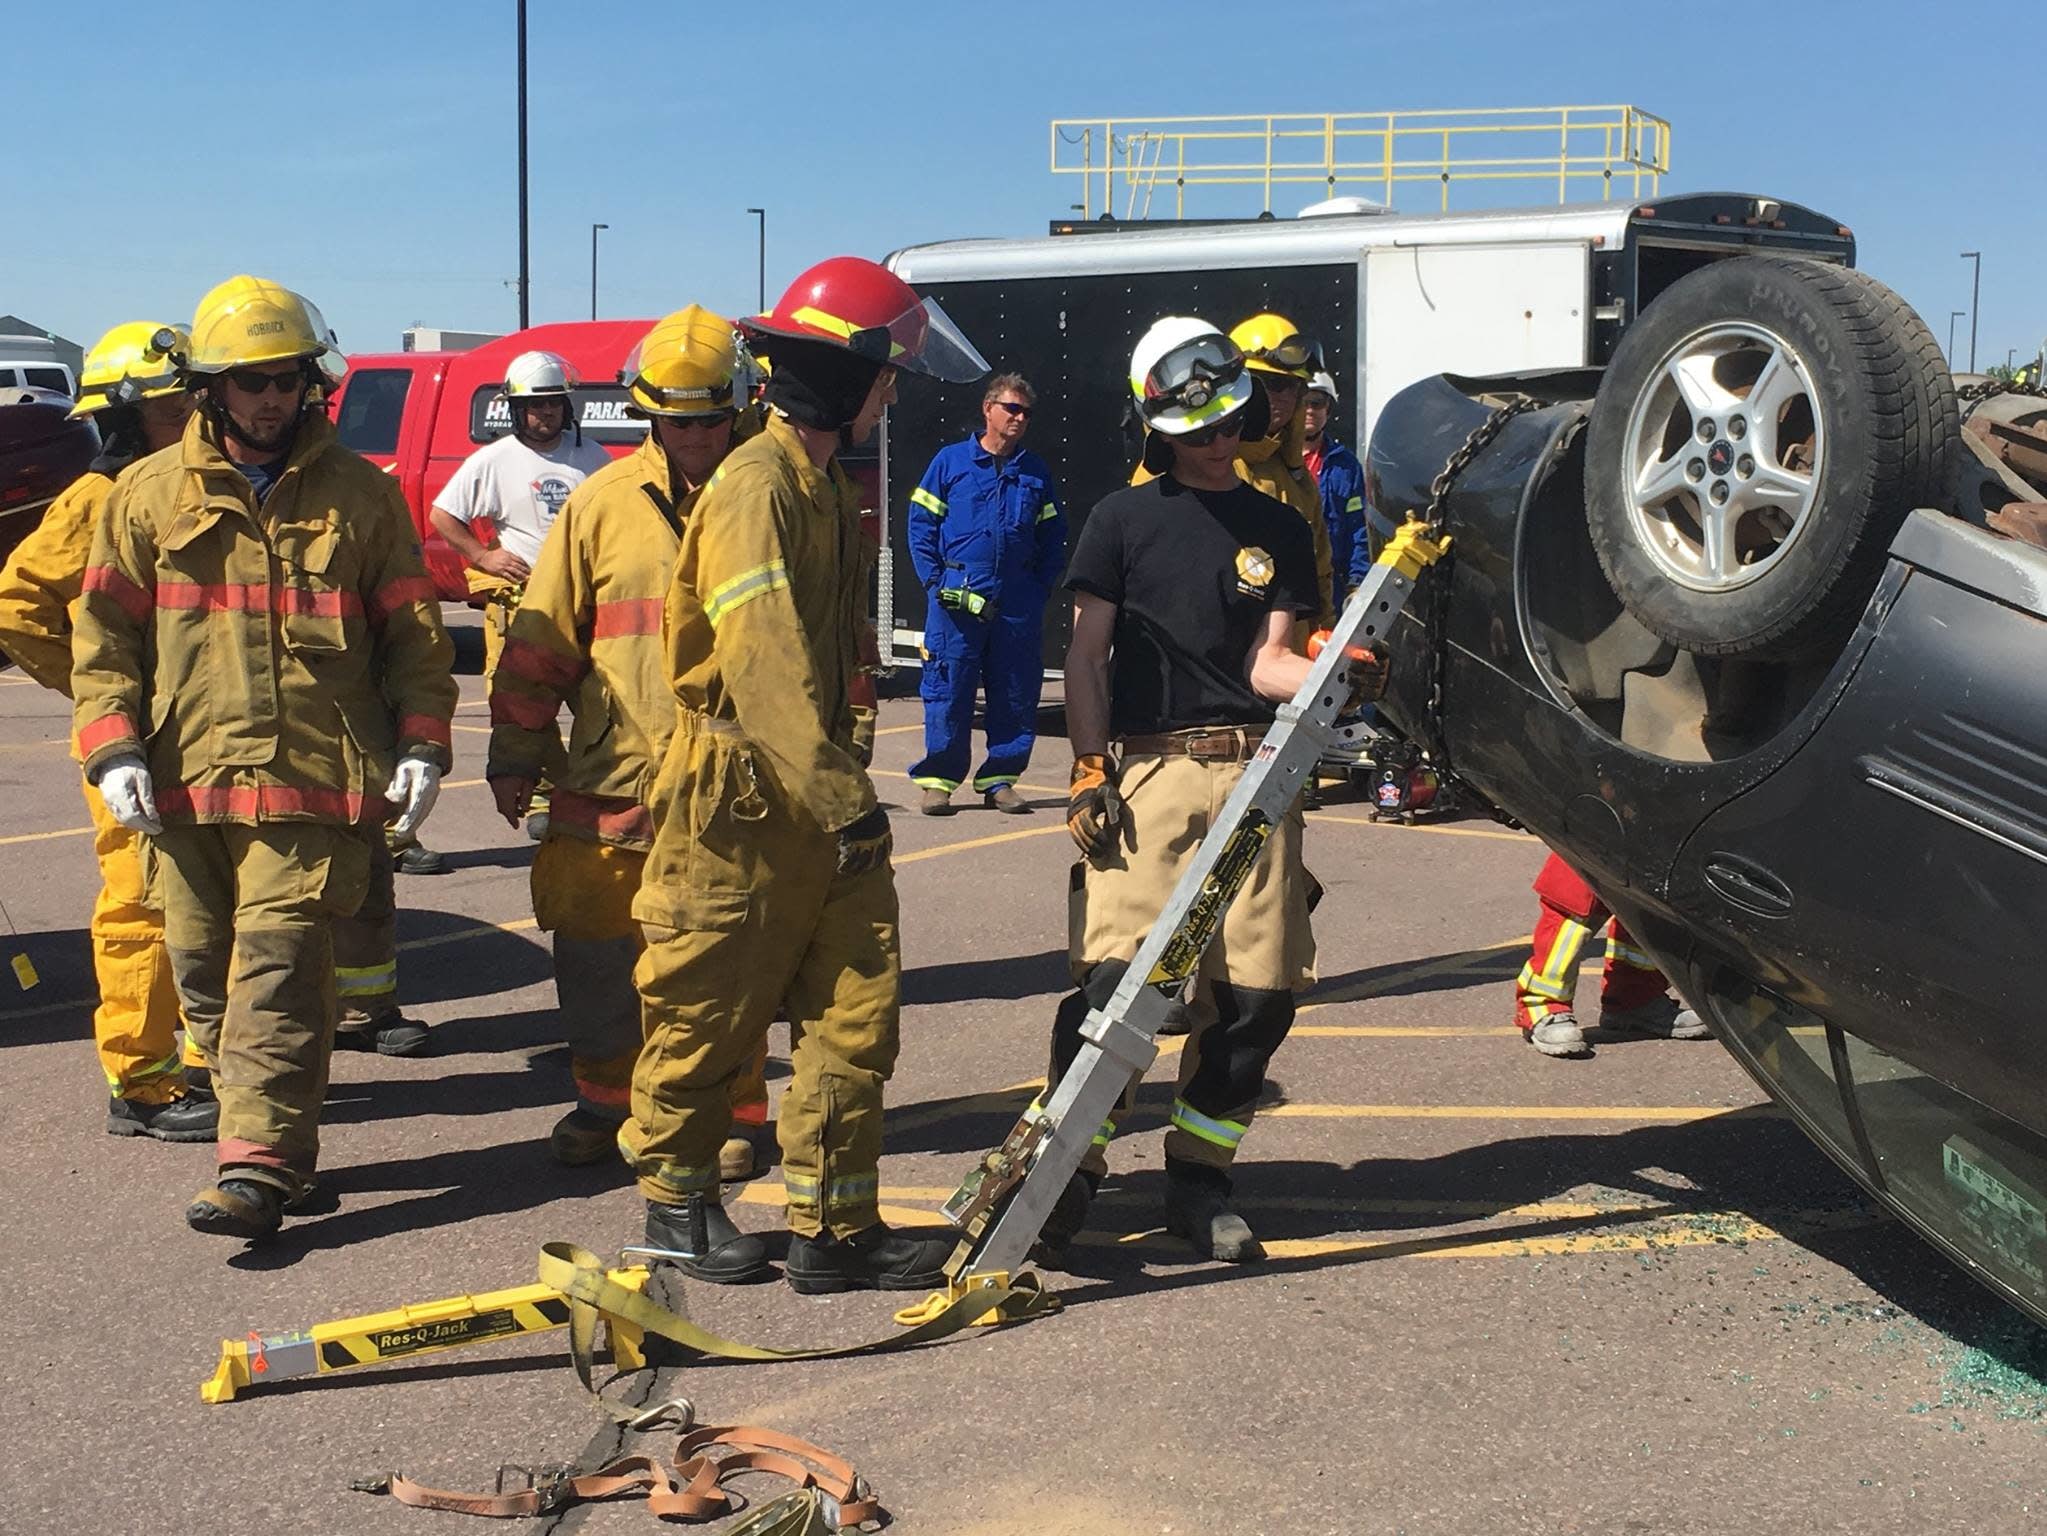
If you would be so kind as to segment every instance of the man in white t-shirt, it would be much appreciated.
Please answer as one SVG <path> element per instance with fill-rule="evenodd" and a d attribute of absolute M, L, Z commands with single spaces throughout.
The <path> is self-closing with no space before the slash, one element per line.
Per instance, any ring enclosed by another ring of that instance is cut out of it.
<path fill-rule="evenodd" d="M 437 496 L 429 517 L 433 527 L 466 561 L 469 590 L 484 601 L 485 680 L 494 674 L 510 623 L 543 540 L 568 497 L 588 475 L 611 461 L 604 448 L 584 440 L 574 417 L 573 391 L 580 382 L 570 364 L 557 354 L 538 350 L 522 353 L 509 364 L 503 390 L 514 431 L 469 455 Z M 546 832 L 546 799 L 536 794 L 526 825 L 536 841 Z M 558 736 L 552 761 L 562 760 Z"/>

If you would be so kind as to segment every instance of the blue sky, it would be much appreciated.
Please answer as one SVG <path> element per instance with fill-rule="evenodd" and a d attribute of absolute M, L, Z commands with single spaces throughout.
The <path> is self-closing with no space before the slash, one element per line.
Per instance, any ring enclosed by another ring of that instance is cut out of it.
<path fill-rule="evenodd" d="M 1970 304 L 1965 248 L 1984 251 L 1979 360 L 2032 351 L 2047 332 L 2047 200 L 2038 127 L 2021 155 L 1998 157 L 1994 145 L 2047 58 L 2047 3 L 1989 0 L 1947 11 L 1918 0 L 1780 0 L 1773 6 L 1558 0 L 1256 5 L 784 3 L 749 8 L 623 0 L 603 5 L 530 3 L 534 319 L 587 316 L 590 222 L 602 220 L 601 301 L 607 315 L 654 315 L 696 300 L 730 312 L 752 307 L 756 252 L 750 205 L 767 206 L 769 293 L 814 258 L 957 236 L 1040 233 L 1078 194 L 1046 168 L 1051 117 L 1287 111 L 1310 112 L 1629 102 L 1672 121 L 1674 169 L 1664 191 L 1736 188 L 1807 202 L 1854 227 L 1864 267 L 1899 289 L 1945 340 L 1950 310 Z M 125 318 L 187 318 L 199 293 L 236 270 L 278 278 L 317 300 L 350 351 L 391 349 L 409 323 L 506 330 L 517 320 L 512 0 L 357 0 L 324 8 L 109 0 L 98 6 L 12 8 L 7 236 L 0 257 L 0 307 L 84 342 Z"/>

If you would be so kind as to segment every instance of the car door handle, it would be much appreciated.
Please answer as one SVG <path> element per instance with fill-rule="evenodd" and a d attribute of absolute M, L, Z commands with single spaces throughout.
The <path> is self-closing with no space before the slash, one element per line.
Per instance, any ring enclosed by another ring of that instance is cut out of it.
<path fill-rule="evenodd" d="M 1759 863 L 1739 855 L 1722 852 L 1708 856 L 1704 866 L 1705 882 L 1722 899 L 1737 907 L 1763 917 L 1780 918 L 1790 915 L 1794 902 L 1792 890 L 1784 881 Z"/>

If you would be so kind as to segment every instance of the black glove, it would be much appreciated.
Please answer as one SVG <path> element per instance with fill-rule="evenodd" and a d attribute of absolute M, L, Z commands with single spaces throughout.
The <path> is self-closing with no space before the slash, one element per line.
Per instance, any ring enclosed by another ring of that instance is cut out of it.
<path fill-rule="evenodd" d="M 892 830 L 886 811 L 878 806 L 839 832 L 837 871 L 844 875 L 859 875 L 887 864 L 892 850 Z"/>

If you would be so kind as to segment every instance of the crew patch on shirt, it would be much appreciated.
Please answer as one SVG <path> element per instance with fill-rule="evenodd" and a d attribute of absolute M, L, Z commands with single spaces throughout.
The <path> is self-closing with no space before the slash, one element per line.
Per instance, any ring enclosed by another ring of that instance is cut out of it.
<path fill-rule="evenodd" d="M 1239 591 L 1250 596 L 1264 596 L 1276 574 L 1276 565 L 1272 557 L 1265 549 L 1253 546 L 1241 548 L 1236 555 L 1235 561 Z"/>

